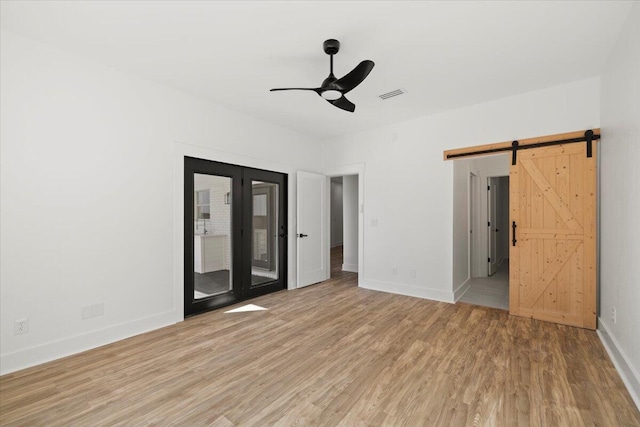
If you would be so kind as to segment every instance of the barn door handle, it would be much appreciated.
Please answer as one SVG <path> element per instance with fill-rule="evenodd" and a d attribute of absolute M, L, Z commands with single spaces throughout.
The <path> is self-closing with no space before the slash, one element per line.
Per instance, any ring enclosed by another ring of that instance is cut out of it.
<path fill-rule="evenodd" d="M 516 228 L 517 226 L 515 221 L 513 221 L 512 224 L 512 246 L 516 246 L 516 241 L 517 243 L 516 236 Z"/>

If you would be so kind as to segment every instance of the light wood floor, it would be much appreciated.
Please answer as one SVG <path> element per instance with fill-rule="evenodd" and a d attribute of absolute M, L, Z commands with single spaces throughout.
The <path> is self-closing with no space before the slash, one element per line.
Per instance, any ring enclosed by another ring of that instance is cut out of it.
<path fill-rule="evenodd" d="M 465 304 L 453 305 L 357 288 L 355 274 L 336 271 L 331 281 L 301 289 L 275 293 L 250 301 L 270 310 L 257 312 L 224 314 L 224 309 L 194 317 L 178 324 L 0 378 L 0 424 L 15 426 L 101 426 L 105 425 L 238 426 L 334 426 L 397 425 L 418 426 L 640 426 L 640 416 L 594 331 L 511 317 L 505 311 Z"/>

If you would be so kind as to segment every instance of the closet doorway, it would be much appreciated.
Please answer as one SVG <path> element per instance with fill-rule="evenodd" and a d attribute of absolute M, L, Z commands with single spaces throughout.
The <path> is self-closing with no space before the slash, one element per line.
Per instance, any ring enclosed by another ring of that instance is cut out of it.
<path fill-rule="evenodd" d="M 286 288 L 287 254 L 287 201 L 286 174 L 256 169 L 189 157 L 185 157 L 184 204 L 184 258 L 185 262 L 184 293 L 184 309 L 186 317 Z"/>
<path fill-rule="evenodd" d="M 596 329 L 597 306 L 597 142 L 600 138 L 599 129 L 544 136 L 444 151 L 444 160 L 508 153 L 511 160 L 509 176 L 509 312 L 513 315 L 591 329 Z M 454 272 L 460 271 L 462 257 L 458 256 L 454 261 Z M 489 257 L 489 274 L 494 271 Z M 454 246 L 464 240 L 454 238 Z M 454 254 L 463 252 L 454 247 Z"/>

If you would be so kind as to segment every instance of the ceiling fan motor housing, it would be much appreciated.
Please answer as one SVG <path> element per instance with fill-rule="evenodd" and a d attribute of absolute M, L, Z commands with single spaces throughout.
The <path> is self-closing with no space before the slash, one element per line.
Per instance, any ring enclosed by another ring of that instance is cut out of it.
<path fill-rule="evenodd" d="M 329 39 L 325 41 L 324 40 L 323 46 L 324 52 L 329 55 L 334 55 L 338 53 L 340 48 L 340 44 L 338 40 L 334 39 Z"/>

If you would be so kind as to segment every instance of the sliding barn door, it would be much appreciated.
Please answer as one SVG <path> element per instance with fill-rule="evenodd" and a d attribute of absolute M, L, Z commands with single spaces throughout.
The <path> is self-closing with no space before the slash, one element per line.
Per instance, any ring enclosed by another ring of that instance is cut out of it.
<path fill-rule="evenodd" d="M 510 314 L 592 329 L 596 327 L 596 171 L 595 147 L 592 151 L 595 157 L 587 157 L 585 144 L 576 143 L 532 149 L 519 150 L 517 154 L 517 164 L 511 166 L 510 179 L 511 246 L 510 257 Z"/>

